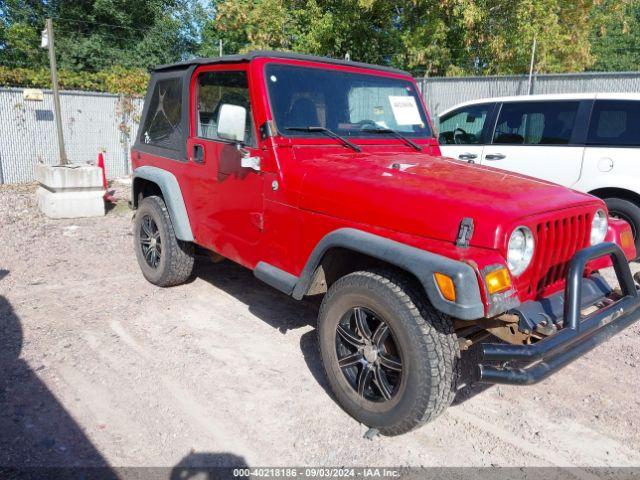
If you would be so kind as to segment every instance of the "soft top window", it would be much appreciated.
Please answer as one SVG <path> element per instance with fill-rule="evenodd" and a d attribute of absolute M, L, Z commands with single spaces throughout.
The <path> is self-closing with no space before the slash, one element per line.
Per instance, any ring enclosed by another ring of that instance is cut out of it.
<path fill-rule="evenodd" d="M 144 125 L 141 131 L 140 139 L 142 143 L 176 151 L 181 150 L 183 139 L 182 114 L 182 82 L 180 77 L 159 80 L 155 83 L 152 94 Z"/>

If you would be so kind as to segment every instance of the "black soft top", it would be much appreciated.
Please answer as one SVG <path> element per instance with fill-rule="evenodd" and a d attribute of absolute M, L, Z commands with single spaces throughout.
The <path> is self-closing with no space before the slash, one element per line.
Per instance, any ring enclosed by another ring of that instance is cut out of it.
<path fill-rule="evenodd" d="M 174 70 L 181 70 L 191 66 L 224 63 L 237 63 L 248 62 L 256 58 L 268 58 L 293 59 L 340 65 L 345 65 L 388 72 L 409 75 L 407 72 L 391 67 L 377 65 L 325 57 L 288 52 L 274 51 L 258 50 L 242 54 L 227 55 L 219 57 L 205 58 L 196 58 L 171 64 L 163 65 L 156 67 L 153 71 L 164 72 Z"/>

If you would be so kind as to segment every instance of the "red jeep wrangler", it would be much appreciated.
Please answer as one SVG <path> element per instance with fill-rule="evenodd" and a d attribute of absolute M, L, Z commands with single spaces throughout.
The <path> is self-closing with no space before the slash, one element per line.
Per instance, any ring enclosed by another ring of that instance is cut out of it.
<path fill-rule="evenodd" d="M 197 59 L 157 68 L 151 78 L 138 136 L 132 152 L 135 249 L 143 276 L 159 287 L 184 283 L 192 273 L 196 244 L 253 270 L 257 278 L 295 298 L 325 293 L 318 319 L 319 348 L 329 382 L 341 406 L 356 419 L 388 435 L 404 433 L 436 417 L 450 404 L 456 392 L 461 351 L 492 336 L 501 339 L 481 344 L 476 381 L 525 385 L 540 381 L 638 319 L 640 298 L 626 259 L 636 257 L 632 233 L 627 223 L 609 218 L 603 200 L 539 180 L 442 158 L 419 90 L 410 75 L 391 68 L 287 53 L 254 52 L 211 59 Z M 596 271 L 613 263 L 620 286 L 614 290 Z"/>

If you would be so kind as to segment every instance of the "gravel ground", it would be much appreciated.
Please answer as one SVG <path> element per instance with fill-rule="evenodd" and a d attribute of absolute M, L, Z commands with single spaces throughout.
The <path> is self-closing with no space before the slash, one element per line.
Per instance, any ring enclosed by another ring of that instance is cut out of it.
<path fill-rule="evenodd" d="M 330 396 L 315 346 L 314 322 L 319 304 L 314 300 L 297 302 L 254 279 L 252 273 L 229 262 L 199 262 L 195 278 L 186 285 L 162 290 L 146 282 L 140 274 L 132 247 L 131 214 L 123 201 L 102 219 L 48 220 L 34 208 L 33 184 L 0 188 L 0 466 L 64 466 L 80 465 L 141 466 L 207 465 L 296 466 L 579 466 L 580 477 L 591 477 L 595 466 L 640 466 L 640 430 L 638 385 L 640 358 L 640 324 L 630 328 L 541 384 L 526 388 L 469 386 L 461 391 L 454 404 L 442 417 L 420 429 L 400 437 L 364 439 L 367 429 L 345 414 Z M 116 184 L 116 196 L 126 197 L 127 185 Z"/>

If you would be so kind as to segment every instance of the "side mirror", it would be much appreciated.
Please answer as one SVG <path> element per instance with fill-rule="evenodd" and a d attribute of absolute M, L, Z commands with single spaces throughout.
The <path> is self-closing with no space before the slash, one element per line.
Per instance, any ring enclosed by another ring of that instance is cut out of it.
<path fill-rule="evenodd" d="M 245 134 L 247 111 L 244 107 L 230 104 L 223 104 L 220 109 L 218 115 L 218 137 L 225 139 L 240 142 L 244 140 Z"/>

